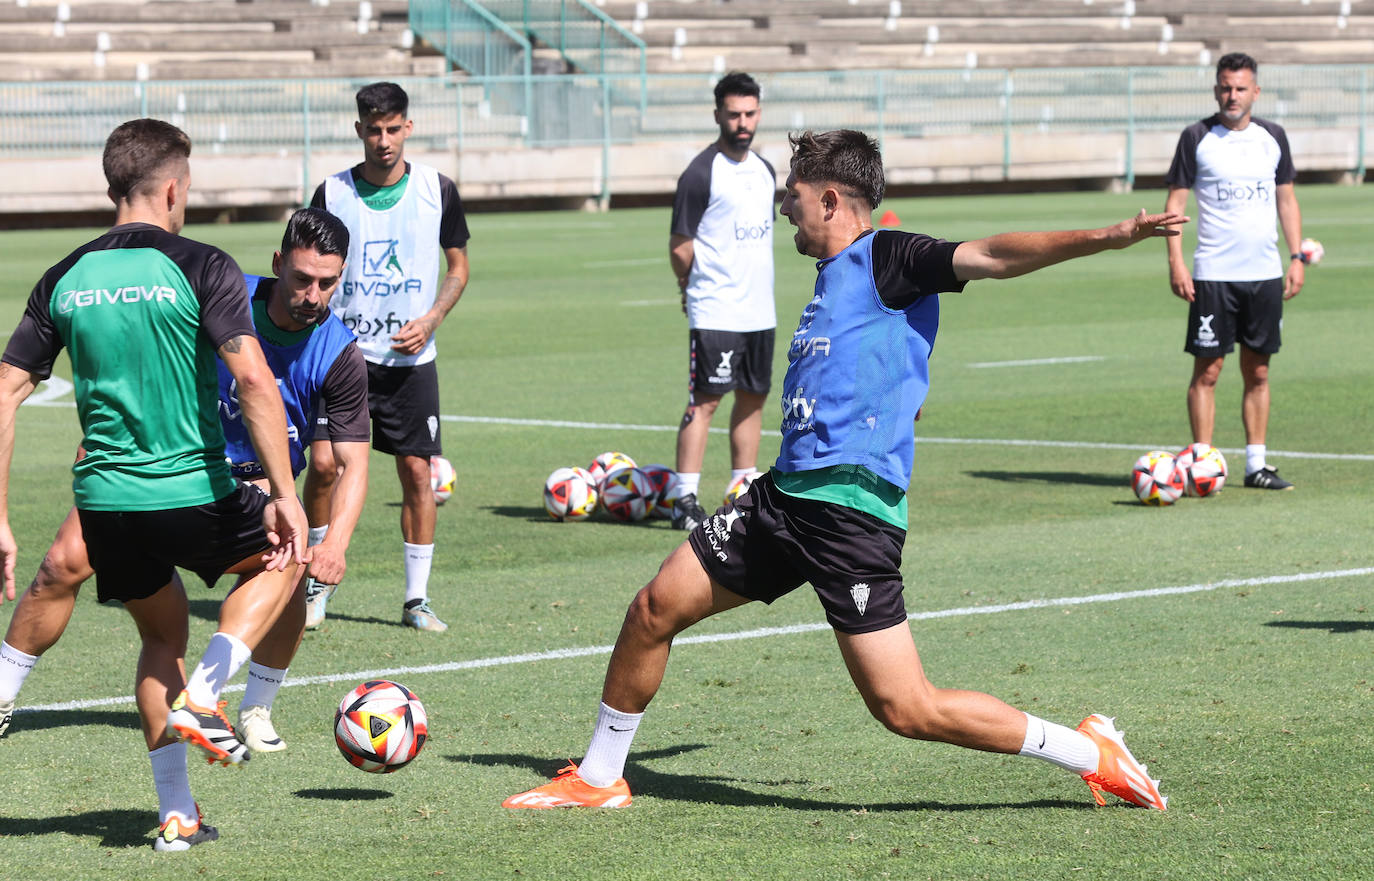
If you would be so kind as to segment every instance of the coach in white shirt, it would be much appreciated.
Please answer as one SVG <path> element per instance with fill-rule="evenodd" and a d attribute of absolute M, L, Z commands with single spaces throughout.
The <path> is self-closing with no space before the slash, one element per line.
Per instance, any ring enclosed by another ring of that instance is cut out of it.
<path fill-rule="evenodd" d="M 1186 351 L 1195 357 L 1187 401 L 1194 442 L 1212 443 L 1215 415 L 1215 388 L 1225 356 L 1239 343 L 1244 388 L 1242 410 L 1246 439 L 1246 487 L 1281 490 L 1293 488 L 1266 461 L 1266 435 L 1270 404 L 1268 377 L 1270 357 L 1279 350 L 1283 303 L 1300 292 L 1305 278 L 1300 209 L 1294 190 L 1295 171 L 1285 132 L 1278 124 L 1250 115 L 1259 91 L 1256 61 L 1244 53 L 1230 53 L 1219 59 L 1214 91 L 1220 112 L 1189 126 L 1182 132 L 1167 179 L 1166 211 L 1184 213 L 1190 189 L 1197 193 L 1198 239 L 1191 275 L 1184 261 L 1180 236 L 1166 240 L 1172 293 L 1190 303 Z M 1276 216 L 1285 236 L 1287 251 L 1277 250 Z"/>
<path fill-rule="evenodd" d="M 748 74 L 736 72 L 721 78 L 714 90 L 719 138 L 694 158 L 678 180 L 671 221 L 670 262 L 680 288 L 690 328 L 689 399 L 678 433 L 676 455 L 680 497 L 674 511 L 673 526 L 690 530 L 707 515 L 696 499 L 711 420 L 724 394 L 735 393 L 730 425 L 732 480 L 755 470 L 761 432 L 763 406 L 770 386 L 776 321 L 773 287 L 773 231 L 776 179 L 773 167 L 750 147 L 760 119 L 760 87 Z"/>

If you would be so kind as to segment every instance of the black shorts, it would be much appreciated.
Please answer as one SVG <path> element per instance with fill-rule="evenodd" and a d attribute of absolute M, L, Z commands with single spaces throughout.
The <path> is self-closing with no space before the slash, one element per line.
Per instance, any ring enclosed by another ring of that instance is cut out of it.
<path fill-rule="evenodd" d="M 435 361 L 426 364 L 411 366 L 385 366 L 368 363 L 368 400 L 372 423 L 372 446 L 377 451 L 396 456 L 416 456 L 428 458 L 442 453 L 437 372 Z"/>
<path fill-rule="evenodd" d="M 714 330 L 690 330 L 689 335 L 689 394 L 693 401 L 698 394 L 718 396 L 737 390 L 764 395 L 770 390 L 775 330 L 768 330 L 744 333 Z"/>
<path fill-rule="evenodd" d="M 1240 282 L 1194 281 L 1195 299 L 1190 305 L 1185 351 L 1195 356 L 1206 357 L 1221 357 L 1233 351 L 1236 341 L 1259 354 L 1276 354 L 1280 349 L 1283 306 L 1283 279 L 1276 278 L 1260 281 Z"/>
<path fill-rule="evenodd" d="M 787 495 L 775 487 L 771 475 L 766 474 L 754 481 L 747 493 L 706 519 L 687 538 L 706 572 L 716 583 L 746 598 L 770 603 L 808 581 L 819 597 L 830 625 L 837 631 L 854 634 L 882 630 L 907 620 L 899 565 L 906 531 L 846 506 Z"/>
<path fill-rule="evenodd" d="M 97 577 L 97 595 L 100 602 L 137 600 L 153 595 L 172 580 L 174 566 L 194 572 L 211 588 L 226 570 L 250 556 L 263 553 L 270 546 L 261 520 L 269 496 L 255 485 L 240 482 L 236 491 L 209 504 L 147 512 L 117 512 L 78 510 L 88 556 Z"/>

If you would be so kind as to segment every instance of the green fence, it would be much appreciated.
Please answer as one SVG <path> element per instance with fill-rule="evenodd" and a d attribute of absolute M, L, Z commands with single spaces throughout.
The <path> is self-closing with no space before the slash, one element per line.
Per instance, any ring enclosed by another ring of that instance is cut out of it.
<path fill-rule="evenodd" d="M 1009 164 L 1015 161 L 1011 137 L 1018 132 L 1125 134 L 1128 147 L 1127 178 L 1135 173 L 1128 155 L 1137 133 L 1177 129 L 1213 111 L 1211 68 L 1150 67 L 1146 68 L 823 72 L 759 75 L 765 101 L 760 139 L 775 142 L 796 129 L 862 128 L 882 139 L 1001 133 Z M 186 129 L 202 152 L 300 155 L 306 168 L 313 150 L 356 149 L 354 92 L 365 80 L 0 83 L 0 157 L 99 153 L 108 132 L 121 121 L 138 116 L 164 117 Z M 417 147 L 440 150 L 611 145 L 671 141 L 709 142 L 715 135 L 711 120 L 713 75 L 586 74 L 534 76 L 509 76 L 413 78 L 400 80 L 411 96 Z M 1364 175 L 1374 83 L 1374 65 L 1271 66 L 1264 68 L 1259 113 L 1293 130 L 1341 130 L 1358 137 L 1358 158 L 1349 172 Z"/>

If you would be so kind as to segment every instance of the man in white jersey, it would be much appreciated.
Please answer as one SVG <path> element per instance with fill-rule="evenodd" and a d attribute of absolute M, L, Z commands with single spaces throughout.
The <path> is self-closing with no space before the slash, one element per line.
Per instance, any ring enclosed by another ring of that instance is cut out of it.
<path fill-rule="evenodd" d="M 1270 405 L 1268 377 L 1270 357 L 1279 350 L 1283 303 L 1301 292 L 1305 277 L 1300 210 L 1294 190 L 1295 170 L 1284 130 L 1278 124 L 1250 115 L 1259 91 L 1256 60 L 1242 53 L 1230 53 L 1218 61 L 1214 93 L 1220 112 L 1188 127 L 1181 135 L 1167 179 L 1166 212 L 1183 213 L 1190 189 L 1195 191 L 1198 205 L 1198 239 L 1191 275 L 1184 260 L 1180 237 L 1166 239 L 1172 293 L 1190 303 L 1185 350 L 1194 356 L 1194 368 L 1186 399 L 1194 442 L 1212 443 L 1215 419 L 1215 389 L 1224 359 L 1239 341 L 1243 382 L 1242 415 L 1246 438 L 1245 487 L 1277 490 L 1293 489 L 1266 460 L 1266 436 Z M 1275 214 L 1287 244 L 1286 270 L 1276 243 Z"/>
<path fill-rule="evenodd" d="M 371 83 L 356 94 L 359 117 L 355 129 L 364 146 L 364 162 L 327 178 L 315 192 L 311 206 L 323 208 L 343 220 L 352 235 L 345 277 L 330 307 L 356 335 L 368 367 L 374 450 L 393 455 L 402 490 L 401 526 L 406 583 L 402 625 L 434 632 L 448 629 L 429 606 L 428 583 L 434 548 L 436 505 L 430 485 L 430 458 L 442 453 L 434 332 L 463 294 L 469 275 L 466 247 L 469 235 L 456 184 L 433 168 L 404 160 L 404 143 L 413 131 L 406 92 L 394 83 Z M 312 543 L 321 541 L 328 528 L 329 497 L 336 471 L 326 442 L 313 444 L 305 491 Z M 333 586 L 307 585 L 307 627 L 319 626 Z M 447 263 L 447 272 L 436 282 L 440 253 Z"/>
<path fill-rule="evenodd" d="M 673 526 L 690 531 L 707 516 L 697 497 L 711 420 L 725 393 L 735 394 L 730 423 L 732 481 L 756 470 L 764 404 L 770 386 L 776 318 L 773 291 L 773 208 L 777 182 L 772 166 L 750 147 L 760 119 L 760 87 L 749 74 L 736 72 L 721 78 L 714 90 L 719 138 L 694 158 L 678 180 L 672 213 L 669 255 L 689 324 L 689 400 L 678 431 L 676 453 L 680 497 L 674 507 Z"/>

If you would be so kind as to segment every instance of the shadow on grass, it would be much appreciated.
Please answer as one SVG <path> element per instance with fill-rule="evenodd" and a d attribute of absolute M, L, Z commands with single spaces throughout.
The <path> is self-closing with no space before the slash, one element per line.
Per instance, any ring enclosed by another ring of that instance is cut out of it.
<path fill-rule="evenodd" d="M 668 774 L 655 771 L 643 763 L 704 748 L 705 744 L 687 744 L 675 748 L 631 754 L 626 776 L 633 780 L 632 794 L 654 798 L 739 807 L 772 807 L 821 812 L 852 811 L 881 812 L 938 811 L 949 812 L 999 810 L 1010 808 L 1063 808 L 1096 809 L 1090 798 L 1079 801 L 1044 799 L 1015 802 L 958 803 L 931 801 L 875 803 L 818 800 L 769 792 L 758 792 L 744 787 L 801 787 L 807 785 L 805 780 L 755 780 L 727 777 Z M 493 767 L 510 766 L 525 768 L 542 777 L 551 778 L 568 763 L 522 754 L 446 755 L 448 761 Z"/>
<path fill-rule="evenodd" d="M 1326 630 L 1332 634 L 1349 633 L 1374 630 L 1374 621 L 1306 621 L 1285 620 L 1266 622 L 1265 626 L 1272 627 L 1300 629 Z"/>
<path fill-rule="evenodd" d="M 297 790 L 294 794 L 297 798 L 343 801 L 368 801 L 395 797 L 392 792 L 383 790 L 356 788 L 342 788 L 308 789 Z"/>
<path fill-rule="evenodd" d="M 46 730 L 69 727 L 100 725 L 137 731 L 142 731 L 137 708 L 131 701 L 125 710 L 76 709 L 72 710 L 37 710 L 21 707 L 16 708 L 13 724 L 5 739 L 24 732 Z"/>
<path fill-rule="evenodd" d="M 554 520 L 543 507 L 515 506 L 485 506 L 481 509 L 487 511 L 496 516 L 518 519 L 533 523 L 542 523 L 559 526 L 564 524 Z M 594 525 L 603 524 L 619 528 L 630 527 L 666 529 L 669 525 L 666 519 L 649 517 L 639 521 L 617 521 L 599 510 L 594 516 L 585 522 Z"/>
<path fill-rule="evenodd" d="M 1095 474 L 1071 471 L 1065 472 L 1056 472 L 1040 471 L 1035 472 L 997 471 L 969 471 L 964 474 L 977 479 L 984 479 L 1015 483 L 1031 483 L 1075 484 L 1082 485 L 1129 488 L 1130 484 L 1128 479 L 1119 474 Z"/>
<path fill-rule="evenodd" d="M 101 848 L 149 846 L 152 840 L 150 831 L 158 826 L 158 815 L 156 811 L 124 809 L 120 810 L 104 810 L 50 817 L 14 817 L 0 816 L 0 838 L 8 836 L 28 836 L 64 833 L 76 837 L 99 837 Z"/>

